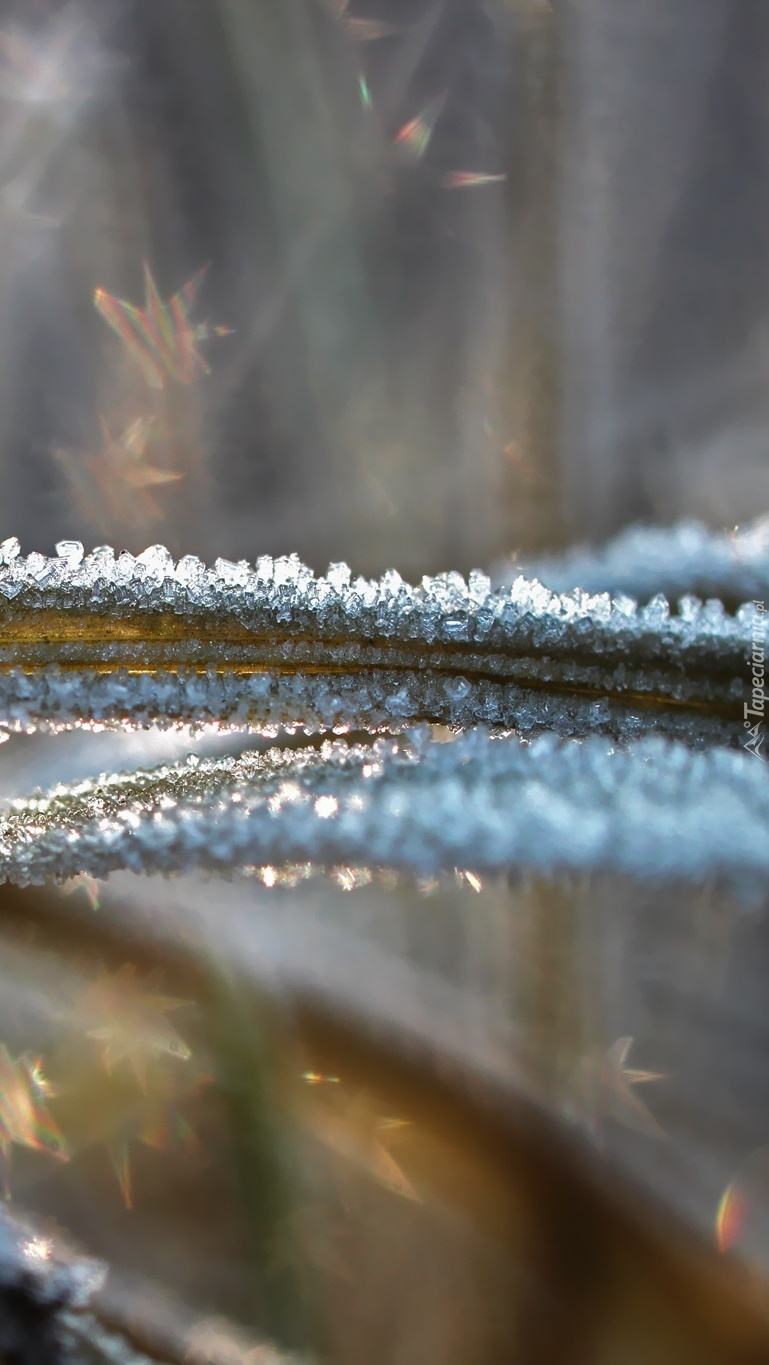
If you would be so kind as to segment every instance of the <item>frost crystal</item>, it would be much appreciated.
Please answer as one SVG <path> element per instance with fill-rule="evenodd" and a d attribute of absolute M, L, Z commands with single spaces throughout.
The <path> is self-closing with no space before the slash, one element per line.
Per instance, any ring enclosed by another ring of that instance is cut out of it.
<path fill-rule="evenodd" d="M 17 537 L 11 537 L 0 543 L 0 562 L 3 564 L 10 564 L 20 553 L 21 548 Z"/>
<path fill-rule="evenodd" d="M 82 562 L 84 554 L 84 546 L 80 541 L 62 540 L 55 545 L 56 555 L 65 560 L 74 567 Z"/>

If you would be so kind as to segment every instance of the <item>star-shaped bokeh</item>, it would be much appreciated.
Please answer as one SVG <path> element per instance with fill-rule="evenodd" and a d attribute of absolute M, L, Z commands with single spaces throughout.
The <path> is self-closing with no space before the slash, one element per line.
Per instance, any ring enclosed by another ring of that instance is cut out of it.
<path fill-rule="evenodd" d="M 152 1070 L 152 1082 L 147 1091 L 121 1118 L 116 1127 L 103 1138 L 118 1183 L 125 1207 L 133 1208 L 133 1185 L 131 1165 L 131 1147 L 137 1142 L 161 1153 L 173 1153 L 183 1157 L 198 1155 L 202 1149 L 196 1133 L 179 1106 L 194 1096 L 213 1078 L 205 1073 L 172 1071 L 168 1066 L 162 1067 L 155 1065 Z"/>
<path fill-rule="evenodd" d="M 632 1037 L 625 1036 L 618 1039 L 605 1051 L 599 1050 L 581 1058 L 570 1080 L 566 1106 L 569 1116 L 593 1133 L 599 1135 L 606 1120 L 610 1119 L 649 1136 L 665 1137 L 664 1131 L 648 1107 L 635 1092 L 635 1087 L 669 1079 L 665 1073 L 627 1067 L 627 1061 L 633 1042 Z"/>
<path fill-rule="evenodd" d="M 306 1073 L 305 1077 L 312 1089 L 312 1097 L 300 1106 L 300 1121 L 312 1138 L 346 1163 L 351 1163 L 393 1193 L 415 1202 L 421 1202 L 420 1196 L 402 1168 L 387 1149 L 386 1143 L 403 1128 L 408 1126 L 407 1121 L 381 1114 L 369 1095 L 359 1090 L 352 1093 L 335 1078 L 329 1087 L 320 1085 L 314 1073 Z M 324 1100 L 319 1097 L 321 1092 L 327 1096 Z"/>
<path fill-rule="evenodd" d="M 100 314 L 121 340 L 130 358 L 135 362 L 148 385 L 155 389 L 162 389 L 169 378 L 184 385 L 190 385 L 197 378 L 211 370 L 199 348 L 200 343 L 212 337 L 230 335 L 231 328 L 192 323 L 190 315 L 208 267 L 202 266 L 168 302 L 163 302 L 149 265 L 145 260 L 144 264 L 145 306 L 140 308 L 99 287 L 94 292 L 94 304 Z"/>
<path fill-rule="evenodd" d="M 161 993 L 159 972 L 152 972 L 142 981 L 132 963 L 126 963 L 113 975 L 101 969 L 97 978 L 81 991 L 71 1017 L 73 1023 L 100 1046 L 102 1064 L 109 1074 L 122 1062 L 129 1065 L 142 1089 L 147 1090 L 148 1064 L 159 1055 L 186 1062 L 191 1058 L 191 1049 L 166 1015 L 189 1004 L 184 1000 Z"/>
<path fill-rule="evenodd" d="M 141 526 L 164 518 L 164 511 L 152 490 L 181 480 L 185 476 L 180 472 L 150 463 L 148 455 L 155 424 L 152 418 L 140 416 L 131 419 L 116 437 L 104 417 L 99 420 L 103 438 L 101 446 L 91 452 L 59 450 L 56 454 L 82 512 L 94 523 L 107 527 L 127 520 Z"/>

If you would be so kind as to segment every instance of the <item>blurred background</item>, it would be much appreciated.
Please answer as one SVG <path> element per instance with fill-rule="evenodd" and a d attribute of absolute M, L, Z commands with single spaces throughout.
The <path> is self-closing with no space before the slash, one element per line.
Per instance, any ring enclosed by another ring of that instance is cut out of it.
<path fill-rule="evenodd" d="M 461 571 L 604 539 L 636 520 L 662 526 L 691 515 L 722 529 L 769 511 L 769 9 L 759 0 L 155 0 L 0 0 L 0 533 L 46 554 L 64 537 L 139 551 L 154 542 L 210 560 L 296 552 L 316 570 L 345 558 L 356 573 Z M 212 943 L 228 924 L 232 951 L 216 969 L 230 988 L 233 946 L 250 940 L 250 917 L 330 925 L 341 944 L 363 943 L 371 975 L 403 963 L 449 992 L 428 1025 L 527 1086 L 711 1240 L 769 1265 L 769 1095 L 766 1078 L 765 968 L 769 951 L 765 909 L 706 885 L 651 891 L 610 880 L 481 883 L 460 873 L 428 886 L 352 868 L 325 880 L 262 869 L 225 887 L 195 879 L 169 887 L 130 876 L 3 895 L 4 996 L 0 1009 L 0 1102 L 0 1151 L 14 1198 L 60 1220 L 93 1247 L 214 1314 L 227 1313 L 291 1346 L 300 1343 L 289 1290 L 274 1285 L 298 1257 L 317 1276 L 339 1358 L 386 1358 L 382 1279 L 404 1302 L 403 1321 L 433 1324 L 409 1345 L 415 1359 L 484 1359 L 499 1325 L 485 1298 L 502 1273 L 487 1248 L 440 1211 L 420 1224 L 399 1122 L 338 1078 L 308 1075 L 296 1152 L 310 1195 L 258 1211 L 238 1141 L 267 1141 L 241 1101 L 264 1062 L 237 995 L 217 1012 L 191 968 L 152 944 L 153 924 L 184 941 L 188 914 Z M 3 796 L 222 743 L 183 735 L 18 737 L 0 752 Z M 221 1358 L 220 1328 L 198 1337 L 191 1359 Z M 415 1285 L 407 1269 L 417 1254 L 434 1272 Z M 21 1118 L 19 1094 L 33 1100 L 34 1122 Z M 263 1240 L 248 1247 L 243 1209 Z M 60 1133 L 72 1160 L 54 1162 Z"/>
<path fill-rule="evenodd" d="M 296 551 L 316 568 L 346 557 L 355 571 L 378 572 L 393 564 L 412 576 L 605 537 L 633 520 L 669 522 L 688 514 L 728 527 L 766 508 L 768 226 L 767 13 L 755 0 L 651 0 L 640 9 L 625 0 L 358 0 L 286 0 L 279 6 L 233 0 L 3 0 L 0 80 L 2 418 L 0 460 L 4 525 L 28 547 L 46 551 L 63 535 L 140 549 L 154 539 L 210 557 Z M 208 266 L 186 315 L 190 367 L 164 363 L 156 377 L 92 303 L 100 289 L 116 323 L 141 336 L 142 321 L 115 308 L 145 308 L 145 261 L 163 303 Z"/>

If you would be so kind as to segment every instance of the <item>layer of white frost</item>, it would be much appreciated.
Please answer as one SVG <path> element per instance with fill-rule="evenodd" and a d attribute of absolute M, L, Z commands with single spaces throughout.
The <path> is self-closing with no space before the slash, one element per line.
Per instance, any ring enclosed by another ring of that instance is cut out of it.
<path fill-rule="evenodd" d="M 769 884 L 769 768 L 750 755 L 719 750 L 698 753 L 678 744 L 650 738 L 623 752 L 596 739 L 579 742 L 540 738 L 529 744 L 473 732 L 449 744 L 434 743 L 425 730 L 406 743 L 380 740 L 373 747 L 328 742 L 319 750 L 197 762 L 62 788 L 34 801 L 12 803 L 0 827 L 0 878 L 22 884 L 84 872 L 101 878 L 117 868 L 162 872 L 300 863 L 383 866 L 425 874 L 456 867 L 485 871 L 520 868 L 548 871 L 613 869 L 646 879 L 718 877 L 751 886 Z"/>
<path fill-rule="evenodd" d="M 630 738 L 658 721 L 621 706 L 610 715 L 602 691 L 642 691 L 687 702 L 694 677 L 696 699 L 726 703 L 739 721 L 747 673 L 747 658 L 765 619 L 750 602 L 731 615 L 718 600 L 682 599 L 675 610 L 659 595 L 641 609 L 629 598 L 576 591 L 557 595 L 535 581 L 518 577 L 508 588 L 495 589 L 483 572 L 441 574 L 411 587 L 393 570 L 374 580 L 353 577 L 347 565 L 335 564 L 320 578 L 293 556 L 235 563 L 219 559 L 210 569 L 192 555 L 175 561 L 164 547 L 154 545 L 136 557 L 101 546 L 86 556 L 80 542 L 60 542 L 55 558 L 22 553 L 13 538 L 0 544 L 0 615 L 43 610 L 134 617 L 163 611 L 184 619 L 189 636 L 207 640 L 206 621 L 233 619 L 259 642 L 273 641 L 276 658 L 285 655 L 286 674 L 233 669 L 208 645 L 208 670 L 184 669 L 185 642 L 164 644 L 170 666 L 142 673 L 142 644 L 104 643 L 104 664 L 133 648 L 130 670 L 57 669 L 57 646 L 40 644 L 34 669 L 24 661 L 31 647 L 0 640 L 0 726 L 16 730 L 86 724 L 131 725 L 219 722 L 228 725 L 377 728 L 419 717 L 466 726 L 476 722 L 528 730 L 551 727 L 563 734 L 608 733 Z M 516 685 L 477 682 L 487 672 L 490 678 L 500 658 L 530 660 L 529 677 L 549 690 L 537 696 Z M 322 649 L 340 680 L 321 679 L 318 664 L 302 673 L 301 650 Z M 593 692 L 596 701 L 554 695 L 569 679 Z M 397 646 L 411 672 L 387 674 L 390 647 Z M 354 663 L 367 648 L 371 674 L 352 669 L 344 679 L 345 660 Z M 658 717 L 664 733 L 683 735 L 687 721 Z M 430 649 L 454 656 L 452 668 L 430 666 Z M 704 721 L 700 742 L 722 742 L 722 736 Z"/>
<path fill-rule="evenodd" d="M 354 577 L 346 564 L 332 564 L 324 576 L 317 576 L 294 555 L 234 563 L 218 558 L 211 569 L 189 554 L 176 561 L 163 546 L 153 545 L 137 557 L 102 546 L 86 556 L 80 542 L 59 542 L 55 559 L 35 553 L 23 557 L 16 538 L 0 543 L 0 597 L 25 608 L 104 612 L 123 614 L 164 611 L 188 618 L 225 614 L 241 619 L 246 628 L 299 627 L 311 623 L 321 630 L 342 629 L 360 639 L 533 646 L 539 649 L 569 649 L 589 631 L 597 645 L 648 642 L 658 636 L 669 650 L 689 652 L 705 645 L 726 647 L 749 643 L 757 614 L 751 601 L 731 616 L 717 600 L 684 599 L 673 614 L 668 601 L 659 595 L 640 609 L 629 597 L 577 590 L 556 594 L 537 581 L 519 576 L 506 588 L 493 588 L 487 574 L 472 570 L 467 579 L 455 572 L 424 578 L 418 586 L 408 585 L 394 569 L 376 580 Z"/>
<path fill-rule="evenodd" d="M 557 556 L 526 561 L 520 567 L 502 563 L 493 576 L 499 584 L 510 583 L 523 570 L 556 592 L 566 592 L 577 586 L 590 593 L 626 593 L 643 602 L 660 593 L 673 601 L 689 593 L 741 602 L 769 601 L 769 514 L 730 532 L 717 532 L 695 521 L 686 521 L 669 528 L 632 526 L 599 548 L 579 547 Z"/>
<path fill-rule="evenodd" d="M 625 741 L 654 731 L 699 747 L 740 742 L 743 735 L 739 693 L 726 716 L 689 711 L 685 708 L 641 707 L 635 702 L 559 691 L 556 684 L 548 690 L 424 670 L 377 670 L 324 673 L 241 672 L 213 669 L 200 672 L 188 669 L 150 673 L 70 671 L 51 666 L 30 674 L 18 669 L 0 673 L 0 726 L 13 732 L 58 731 L 84 726 L 116 730 L 187 725 L 193 729 L 215 726 L 221 731 L 245 729 L 275 737 L 282 728 L 305 733 L 396 730 L 423 720 L 463 729 L 480 723 L 499 731 L 514 729 L 525 735 L 544 730 L 567 736 L 605 734 Z"/>

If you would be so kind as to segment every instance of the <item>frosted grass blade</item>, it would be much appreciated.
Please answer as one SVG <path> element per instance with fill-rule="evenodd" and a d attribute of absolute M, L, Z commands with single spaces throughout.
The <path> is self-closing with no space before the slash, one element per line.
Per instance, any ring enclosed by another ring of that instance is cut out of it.
<path fill-rule="evenodd" d="M 484 872 L 518 868 L 549 872 L 618 871 L 649 882 L 712 877 L 753 890 L 769 883 L 769 777 L 765 764 L 748 755 L 716 749 L 702 754 L 655 737 L 620 751 L 597 739 L 576 742 L 544 737 L 529 743 L 472 733 L 452 743 L 379 741 L 373 746 L 326 742 L 319 750 L 281 751 L 188 763 L 87 782 L 7 806 L 0 828 L 0 879 L 23 884 L 84 873 L 100 878 L 121 867 L 144 872 L 178 872 L 299 863 L 384 867 L 427 874 L 458 867 Z"/>
<path fill-rule="evenodd" d="M 640 609 L 630 599 L 577 591 L 559 595 L 522 576 L 505 589 L 493 589 L 485 573 L 447 574 L 410 586 L 393 570 L 377 581 L 353 578 L 346 565 L 334 565 L 320 578 L 293 556 L 234 564 L 220 559 L 209 569 L 191 555 L 176 562 L 162 546 L 153 546 L 136 558 L 103 547 L 85 558 L 81 545 L 64 541 L 56 558 L 21 554 L 14 539 L 0 545 L 0 727 L 10 730 L 55 729 L 96 723 L 120 728 L 217 722 L 225 727 L 386 730 L 425 720 L 464 728 L 474 724 L 581 735 L 595 732 L 628 739 L 653 730 L 700 745 L 742 743 L 742 703 L 756 630 L 765 636 L 764 618 L 751 603 L 730 615 L 719 602 L 686 600 L 675 611 L 659 596 Z"/>

